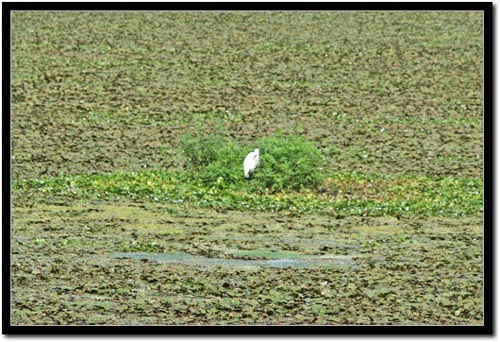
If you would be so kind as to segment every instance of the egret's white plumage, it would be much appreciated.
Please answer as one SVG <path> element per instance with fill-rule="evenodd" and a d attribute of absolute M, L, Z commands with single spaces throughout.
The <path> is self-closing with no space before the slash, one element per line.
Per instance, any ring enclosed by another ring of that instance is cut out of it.
<path fill-rule="evenodd" d="M 249 153 L 245 158 L 243 163 L 244 173 L 245 178 L 249 178 L 250 174 L 254 171 L 257 166 L 259 162 L 259 149 L 255 149 L 254 151 Z"/>

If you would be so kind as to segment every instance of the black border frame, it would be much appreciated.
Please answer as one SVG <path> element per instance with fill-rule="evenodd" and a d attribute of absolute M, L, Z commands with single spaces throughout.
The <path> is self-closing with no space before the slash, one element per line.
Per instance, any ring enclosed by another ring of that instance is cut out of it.
<path fill-rule="evenodd" d="M 126 335 L 134 334 L 207 335 L 221 334 L 240 335 L 323 335 L 327 334 L 350 335 L 366 335 L 373 334 L 396 335 L 408 334 L 417 335 L 494 335 L 494 272 L 493 262 L 494 226 L 494 182 L 494 145 L 493 60 L 494 56 L 493 35 L 493 2 L 444 2 L 422 3 L 415 2 L 399 3 L 377 2 L 337 3 L 212 3 L 201 2 L 179 3 L 141 3 L 137 2 L 123 3 L 98 2 L 88 3 L 56 3 L 40 2 L 36 3 L 2 2 L 3 33 L 2 37 L 3 55 L 3 113 L 2 122 L 3 138 L 2 142 L 3 174 L 3 184 L 11 184 L 10 163 L 11 140 L 10 133 L 10 115 L 11 111 L 10 76 L 11 68 L 10 43 L 11 29 L 10 24 L 12 11 L 73 11 L 77 10 L 96 11 L 150 11 L 165 10 L 188 11 L 274 11 L 278 10 L 295 11 L 303 10 L 312 11 L 411 11 L 484 11 L 484 62 L 483 66 L 484 90 L 484 225 L 484 326 L 267 326 L 262 325 L 248 326 L 67 326 L 11 326 L 10 275 L 10 229 L 3 229 L 2 235 L 3 253 L 2 270 L 3 274 L 2 299 L 2 334 L 15 335 L 103 334 Z M 10 187 L 3 186 L 2 226 L 10 228 L 11 218 L 11 200 Z"/>

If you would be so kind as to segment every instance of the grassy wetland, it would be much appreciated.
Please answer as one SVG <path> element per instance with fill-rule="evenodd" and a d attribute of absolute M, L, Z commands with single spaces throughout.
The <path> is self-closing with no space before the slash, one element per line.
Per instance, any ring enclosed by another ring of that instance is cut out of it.
<path fill-rule="evenodd" d="M 483 325 L 483 20 L 481 12 L 224 12 L 17 12 L 12 15 L 12 130 L 11 323 L 15 325 Z M 249 180 L 243 177 L 242 162 L 247 152 L 260 146 L 261 162 Z"/>

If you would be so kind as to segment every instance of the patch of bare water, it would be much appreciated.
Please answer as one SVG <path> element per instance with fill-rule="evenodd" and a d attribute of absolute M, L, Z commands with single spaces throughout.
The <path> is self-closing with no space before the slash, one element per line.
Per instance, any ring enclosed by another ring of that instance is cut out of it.
<path fill-rule="evenodd" d="M 275 257 L 271 259 L 256 260 L 252 260 L 233 258 L 229 259 L 225 258 L 212 258 L 180 252 L 156 253 L 138 252 L 116 253 L 110 255 L 114 258 L 121 259 L 147 260 L 168 263 L 181 264 L 187 266 L 194 266 L 198 267 L 203 266 L 210 267 L 241 268 L 243 269 L 264 267 L 281 268 L 313 268 L 324 267 L 328 268 L 341 267 L 352 267 L 356 265 L 352 258 L 347 256 L 336 256 L 332 255 L 326 256 L 308 255 L 284 251 L 278 252 L 271 252 Z M 270 254 L 266 251 L 262 251 L 260 256 L 266 257 Z M 255 251 L 254 255 L 260 254 Z"/>

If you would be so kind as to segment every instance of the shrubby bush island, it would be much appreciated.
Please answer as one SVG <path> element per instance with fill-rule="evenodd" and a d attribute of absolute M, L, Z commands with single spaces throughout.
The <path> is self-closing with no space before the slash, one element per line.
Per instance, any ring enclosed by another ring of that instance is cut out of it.
<path fill-rule="evenodd" d="M 253 146 L 240 146 L 231 138 L 212 135 L 197 137 L 190 135 L 183 135 L 180 140 L 182 149 L 186 157 L 186 167 L 194 171 L 205 185 L 219 185 L 223 183 L 229 185 L 242 184 L 245 180 L 243 175 L 242 164 L 244 157 L 255 148 L 260 148 L 260 161 L 259 165 L 252 175 L 249 187 L 255 190 L 279 191 L 284 190 L 300 190 L 319 186 L 323 178 L 320 169 L 323 163 L 323 158 L 320 152 L 313 144 L 302 137 L 294 134 L 286 136 L 281 133 L 276 133 L 271 136 L 258 139 Z"/>

